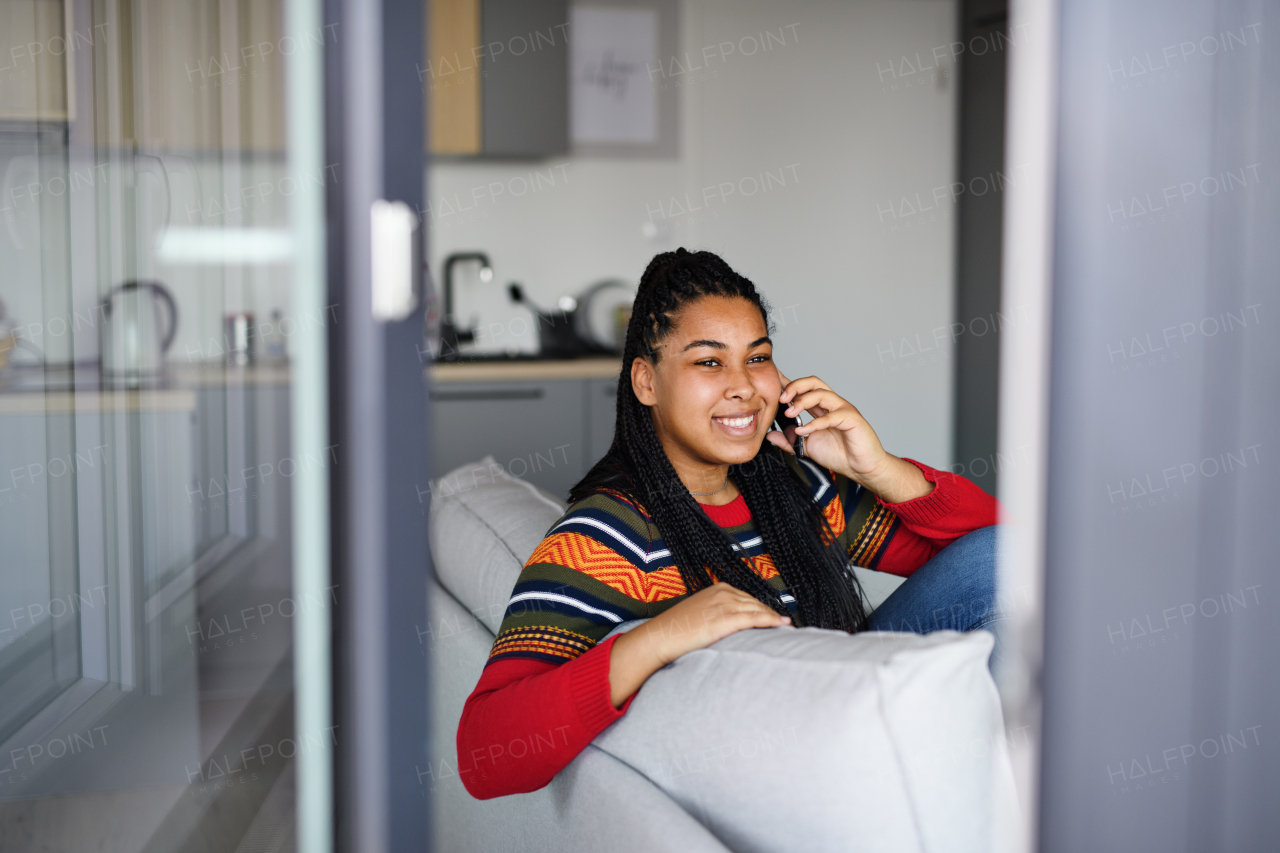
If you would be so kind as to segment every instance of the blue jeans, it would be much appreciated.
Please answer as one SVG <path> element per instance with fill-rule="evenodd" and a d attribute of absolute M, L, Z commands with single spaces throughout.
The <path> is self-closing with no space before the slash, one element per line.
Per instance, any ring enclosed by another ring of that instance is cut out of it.
<path fill-rule="evenodd" d="M 958 631 L 988 630 L 995 635 L 995 646 L 988 662 L 991 669 L 1002 654 L 1001 624 L 1006 616 L 997 605 L 995 585 L 997 526 L 976 529 L 951 543 L 905 580 L 869 617 L 869 630 L 909 632 L 924 634 L 947 629 Z"/>

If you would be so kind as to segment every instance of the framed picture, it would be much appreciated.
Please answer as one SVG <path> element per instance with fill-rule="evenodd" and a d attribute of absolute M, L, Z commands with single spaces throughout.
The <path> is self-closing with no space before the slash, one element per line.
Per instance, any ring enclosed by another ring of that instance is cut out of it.
<path fill-rule="evenodd" d="M 574 155 L 673 158 L 678 156 L 678 87 L 670 84 L 664 71 L 666 59 L 677 55 L 678 0 L 583 0 L 570 6 L 570 139 Z"/>

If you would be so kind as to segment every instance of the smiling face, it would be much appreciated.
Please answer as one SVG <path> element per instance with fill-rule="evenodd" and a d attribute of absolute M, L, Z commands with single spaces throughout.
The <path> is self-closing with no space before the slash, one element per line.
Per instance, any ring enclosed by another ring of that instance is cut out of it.
<path fill-rule="evenodd" d="M 674 327 L 660 344 L 657 365 L 639 358 L 632 364 L 632 384 L 639 401 L 650 407 L 655 428 L 670 461 L 686 483 L 702 484 L 729 465 L 741 464 L 755 458 L 772 424 L 783 385 L 772 359 L 772 347 L 761 311 L 747 298 L 706 296 L 686 304 L 672 316 Z"/>

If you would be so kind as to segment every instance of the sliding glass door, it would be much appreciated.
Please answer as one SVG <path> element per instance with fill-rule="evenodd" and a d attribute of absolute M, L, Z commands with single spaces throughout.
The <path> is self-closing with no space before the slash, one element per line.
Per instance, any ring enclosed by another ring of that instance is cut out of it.
<path fill-rule="evenodd" d="M 135 0 L 13 0 L 0 4 L 0 792 L 0 849 L 217 850 L 293 848 L 300 830 L 315 850 L 328 843 L 328 823 L 296 819 L 299 801 L 325 804 L 337 732 L 327 712 L 328 619 L 338 592 L 328 580 L 327 481 L 338 457 L 327 437 L 325 341 L 338 314 L 325 300 L 322 233 L 325 196 L 341 170 L 324 160 L 321 91 L 324 54 L 339 38 L 314 4 L 284 0 L 201 0 L 180 4 Z M 320 712 L 295 715 L 300 689 Z"/>

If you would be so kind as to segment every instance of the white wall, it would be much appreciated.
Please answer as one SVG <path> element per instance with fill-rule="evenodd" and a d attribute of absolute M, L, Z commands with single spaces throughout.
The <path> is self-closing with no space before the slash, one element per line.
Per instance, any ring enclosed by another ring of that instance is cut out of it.
<path fill-rule="evenodd" d="M 618 276 L 635 282 L 654 253 L 682 246 L 715 250 L 758 285 L 777 309 L 776 359 L 788 376 L 819 374 L 864 412 L 890 451 L 940 466 L 951 463 L 951 354 L 944 335 L 952 316 L 954 206 L 945 192 L 937 202 L 933 191 L 953 181 L 956 118 L 954 66 L 947 55 L 935 71 L 934 50 L 954 41 L 955 0 L 897 0 L 893 2 L 742 0 L 684 0 L 680 51 L 701 66 L 702 47 L 731 41 L 746 48 L 766 30 L 775 34 L 770 50 L 744 56 L 741 51 L 661 82 L 678 88 L 682 100 L 679 160 L 566 158 L 538 163 L 437 162 L 429 168 L 430 259 L 438 278 L 444 255 L 463 248 L 488 251 L 497 273 L 488 285 L 460 275 L 457 314 L 505 330 L 484 342 L 485 348 L 533 348 L 537 343 L 508 320 L 528 315 L 505 299 L 506 282 L 520 280 L 534 301 L 547 306 L 601 278 Z M 927 345 L 940 339 L 927 353 L 912 355 L 917 339 Z M 753 179 L 770 187 L 750 195 Z M 643 231 L 650 221 L 659 227 L 651 239 Z M 527 182 L 540 187 L 515 196 Z M 701 208 L 688 212 L 686 198 Z"/>

